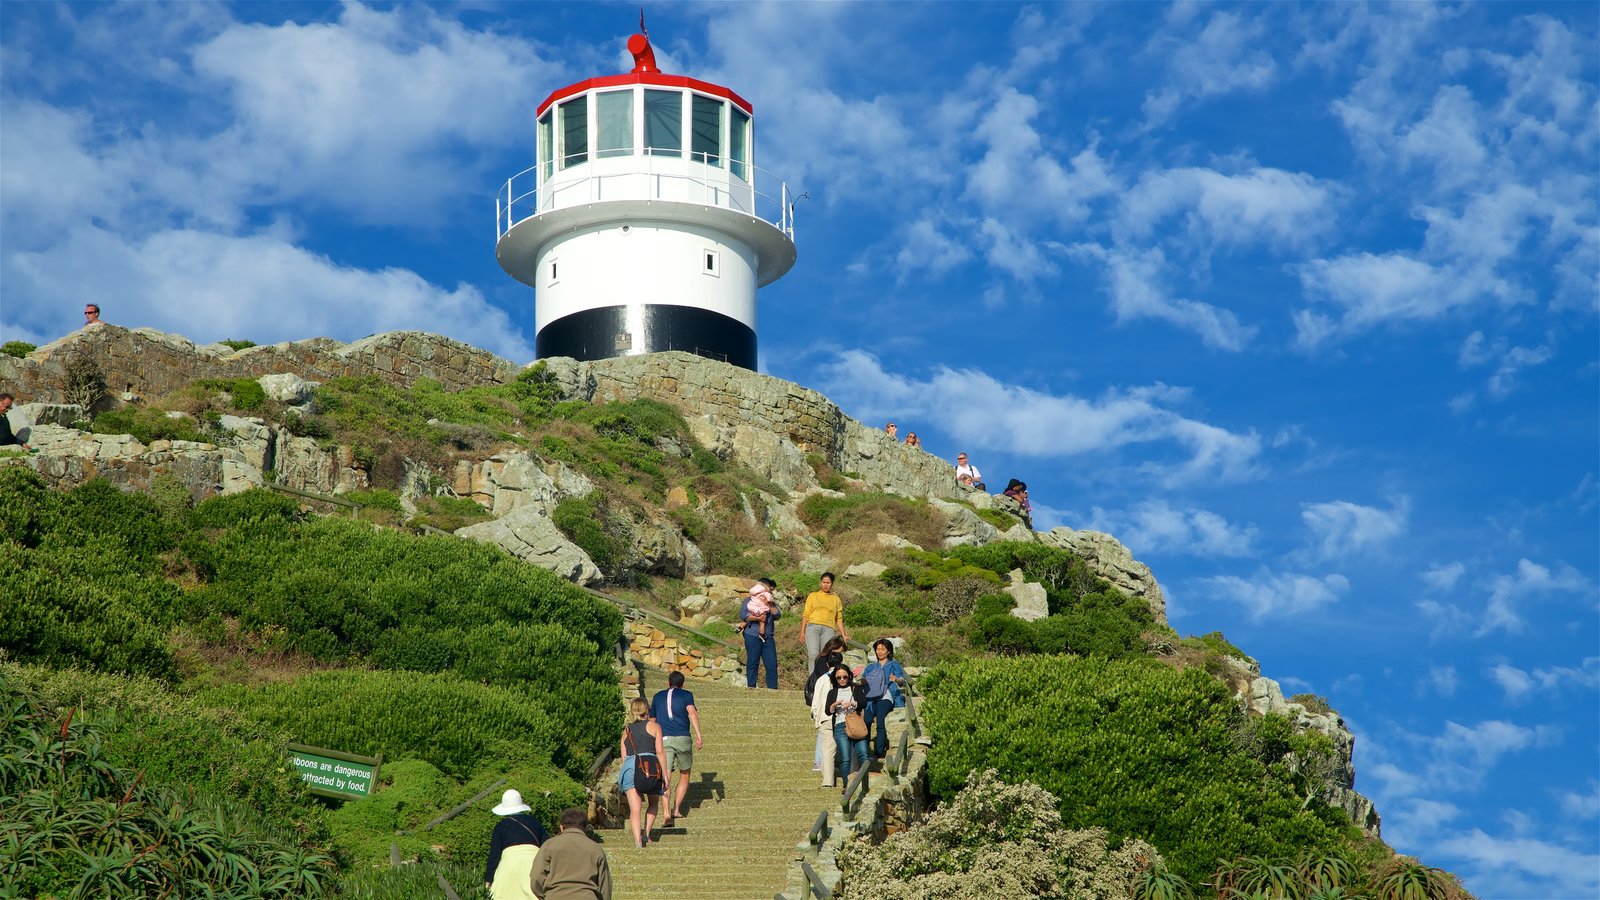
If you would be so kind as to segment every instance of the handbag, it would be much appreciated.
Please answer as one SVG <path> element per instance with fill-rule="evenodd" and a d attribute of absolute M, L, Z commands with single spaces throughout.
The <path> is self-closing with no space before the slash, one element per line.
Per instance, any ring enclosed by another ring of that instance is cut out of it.
<path fill-rule="evenodd" d="M 635 751 L 630 732 L 625 732 L 628 753 L 634 758 L 634 774 L 633 785 L 642 797 L 662 794 L 664 784 L 664 774 L 660 760 L 654 754 L 638 755 Z"/>
<path fill-rule="evenodd" d="M 868 727 L 861 712 L 853 709 L 846 714 L 845 722 L 846 736 L 852 740 L 861 740 L 868 737 Z"/>

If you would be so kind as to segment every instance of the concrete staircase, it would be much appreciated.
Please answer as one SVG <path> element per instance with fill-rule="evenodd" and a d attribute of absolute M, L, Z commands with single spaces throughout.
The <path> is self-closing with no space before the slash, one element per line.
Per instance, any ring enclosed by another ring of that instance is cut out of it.
<path fill-rule="evenodd" d="M 703 683 L 692 685 L 706 746 L 697 751 L 686 806 L 689 815 L 657 833 L 660 839 L 642 850 L 634 847 L 628 830 L 602 831 L 613 877 L 615 900 L 769 900 L 785 888 L 796 845 L 802 842 L 822 808 L 839 808 L 839 788 L 825 789 L 812 768 L 815 731 L 800 692 Z M 652 672 L 647 698 L 665 681 Z"/>

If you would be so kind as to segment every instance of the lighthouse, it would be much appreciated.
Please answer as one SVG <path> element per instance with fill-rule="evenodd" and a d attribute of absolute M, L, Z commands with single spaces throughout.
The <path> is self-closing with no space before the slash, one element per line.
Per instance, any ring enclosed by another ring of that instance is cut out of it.
<path fill-rule="evenodd" d="M 565 356 L 588 360 L 673 350 L 688 351 L 754 370 L 757 362 L 756 290 L 783 276 L 794 264 L 793 200 L 785 183 L 755 165 L 754 112 L 749 102 L 727 87 L 659 71 L 646 32 L 627 40 L 635 64 L 629 73 L 591 78 L 553 91 L 536 109 L 535 165 L 505 181 L 497 199 L 497 261 L 511 276 L 535 289 L 537 357 Z"/>

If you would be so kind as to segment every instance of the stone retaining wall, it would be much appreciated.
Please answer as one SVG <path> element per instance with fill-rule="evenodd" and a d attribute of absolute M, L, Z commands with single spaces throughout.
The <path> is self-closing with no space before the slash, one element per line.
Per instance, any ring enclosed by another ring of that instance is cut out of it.
<path fill-rule="evenodd" d="M 744 666 L 738 656 L 721 647 L 711 650 L 703 650 L 693 646 L 686 641 L 670 635 L 650 623 L 648 619 L 641 617 L 628 622 L 626 626 L 630 653 L 638 657 L 643 664 L 668 671 L 682 671 L 687 679 L 714 680 L 736 680 L 744 674 Z"/>

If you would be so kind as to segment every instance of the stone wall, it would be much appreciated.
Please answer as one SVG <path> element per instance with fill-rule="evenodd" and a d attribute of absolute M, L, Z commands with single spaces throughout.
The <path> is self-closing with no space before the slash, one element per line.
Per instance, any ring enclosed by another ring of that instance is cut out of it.
<path fill-rule="evenodd" d="M 712 680 L 728 680 L 741 678 L 745 669 L 737 653 L 720 647 L 710 650 L 702 650 L 689 644 L 687 640 L 668 634 L 645 618 L 639 617 L 626 624 L 630 653 L 635 656 L 645 665 L 669 671 L 682 671 L 687 679 Z"/>
<path fill-rule="evenodd" d="M 293 373 L 315 382 L 341 376 L 375 375 L 395 385 L 407 385 L 423 377 L 437 380 L 448 390 L 510 381 L 518 375 L 519 367 L 490 353 L 446 337 L 420 332 L 388 332 L 345 344 L 324 337 L 235 350 L 219 345 L 198 345 L 184 337 L 144 328 L 129 329 L 107 323 L 79 329 L 19 359 L 0 355 L 0 385 L 23 400 L 63 401 L 63 363 L 79 352 L 99 363 L 111 398 L 156 396 L 178 390 L 199 379 L 257 377 L 268 374 Z"/>

